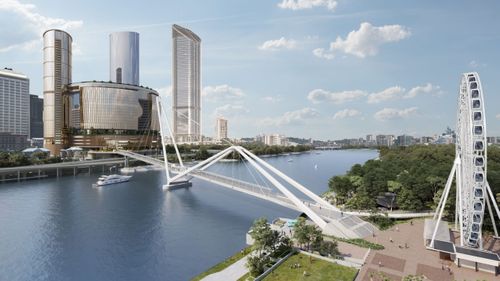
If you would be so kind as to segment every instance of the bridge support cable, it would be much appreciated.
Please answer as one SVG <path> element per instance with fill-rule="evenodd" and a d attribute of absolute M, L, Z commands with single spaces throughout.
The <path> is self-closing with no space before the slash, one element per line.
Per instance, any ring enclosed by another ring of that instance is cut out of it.
<path fill-rule="evenodd" d="M 301 200 L 292 193 L 258 164 L 244 151 L 242 147 L 235 147 L 234 149 L 240 153 L 249 163 L 278 189 L 289 199 L 302 211 L 308 215 L 308 217 L 312 219 L 321 229 L 325 229 L 327 222 L 317 214 L 304 204 L 302 200 Z"/>
<path fill-rule="evenodd" d="M 165 142 L 164 136 L 165 136 L 163 125 L 162 126 L 163 122 L 161 122 L 163 113 L 163 108 L 160 104 L 160 99 L 159 96 L 156 100 L 158 118 L 159 120 L 159 124 L 161 137 L 162 147 L 164 159 L 165 172 L 167 180 L 167 185 L 170 184 L 170 177 L 168 163 L 167 155 L 166 151 Z"/>
<path fill-rule="evenodd" d="M 246 149 L 242 147 L 240 148 L 244 151 L 260 164 L 267 168 L 280 177 L 293 186 L 306 195 L 314 201 L 324 207 L 330 209 L 340 212 L 340 210 L 332 205 L 328 202 L 302 185 L 286 175 L 266 162 L 255 155 Z"/>
<path fill-rule="evenodd" d="M 210 163 L 213 161 L 214 163 L 218 161 L 227 155 L 224 155 L 229 151 L 233 151 L 234 149 L 233 147 L 229 147 L 225 149 L 203 161 L 191 167 L 171 178 L 171 181 L 174 181 L 190 173 L 195 170 L 200 168 L 208 164 L 212 165 L 213 163 Z"/>

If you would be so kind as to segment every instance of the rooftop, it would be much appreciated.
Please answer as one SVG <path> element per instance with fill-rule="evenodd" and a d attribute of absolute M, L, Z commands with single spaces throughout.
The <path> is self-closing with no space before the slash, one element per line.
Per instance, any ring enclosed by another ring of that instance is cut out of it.
<path fill-rule="evenodd" d="M 5 76 L 11 77 L 14 78 L 25 79 L 29 79 L 27 76 L 19 72 L 15 72 L 12 68 L 9 68 L 5 67 L 4 69 L 0 69 L 0 75 Z"/>

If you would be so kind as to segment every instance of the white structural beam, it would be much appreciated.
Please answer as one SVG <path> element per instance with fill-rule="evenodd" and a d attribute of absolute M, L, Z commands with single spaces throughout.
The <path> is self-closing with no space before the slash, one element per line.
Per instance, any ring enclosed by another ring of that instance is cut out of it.
<path fill-rule="evenodd" d="M 434 247 L 434 243 L 437 232 L 442 216 L 451 187 L 451 185 L 456 168 L 456 163 L 454 163 L 453 167 L 447 182 L 446 185 L 443 195 L 443 199 L 440 206 L 439 210 L 439 214 L 437 220 L 436 222 L 435 220 L 435 226 L 431 240 L 430 245 L 430 247 Z"/>
<path fill-rule="evenodd" d="M 226 152 L 235 150 L 234 149 L 234 147 L 229 147 L 225 149 L 203 161 L 191 167 L 171 178 L 171 182 L 172 182 L 188 174 L 194 170 L 199 168 L 213 161 L 216 162 L 222 158 Z"/>
<path fill-rule="evenodd" d="M 312 199 L 312 200 L 326 208 L 332 209 L 336 211 L 340 211 L 339 209 L 333 206 L 325 200 L 302 185 L 286 175 L 266 162 L 255 155 L 243 147 L 239 147 L 246 153 L 260 164 L 270 170 L 300 191 Z"/>
<path fill-rule="evenodd" d="M 302 211 L 307 214 L 309 218 L 310 218 L 322 229 L 326 228 L 327 222 L 318 215 L 304 204 L 303 201 L 298 198 L 273 177 L 258 164 L 244 151 L 243 151 L 242 147 L 235 147 L 235 150 L 239 152 L 250 164 L 276 187 Z"/>
<path fill-rule="evenodd" d="M 160 99 L 158 96 L 156 99 L 157 110 L 159 121 L 160 131 L 162 146 L 163 154 L 164 158 L 165 172 L 167 180 L 167 186 L 170 182 L 170 176 L 168 168 L 168 162 L 165 144 L 165 135 L 163 127 L 162 117 L 163 113 L 163 108 L 160 103 Z"/>

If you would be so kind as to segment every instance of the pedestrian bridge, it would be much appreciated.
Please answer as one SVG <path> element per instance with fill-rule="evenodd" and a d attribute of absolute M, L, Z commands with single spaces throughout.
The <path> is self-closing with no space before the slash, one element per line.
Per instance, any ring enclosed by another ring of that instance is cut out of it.
<path fill-rule="evenodd" d="M 270 165 L 243 147 L 237 146 L 232 146 L 191 167 L 168 164 L 168 170 L 176 175 L 168 179 L 172 182 L 187 175 L 236 191 L 292 209 L 304 213 L 320 227 L 325 234 L 346 238 L 362 238 L 372 235 L 376 229 L 374 226 L 354 215 L 343 212 L 306 188 Z M 254 183 L 215 173 L 206 169 L 234 152 L 238 154 L 259 173 L 262 179 L 266 179 L 267 184 Z M 159 159 L 129 151 L 118 150 L 113 153 L 128 157 L 153 165 L 165 167 L 165 162 Z M 293 193 L 288 188 L 294 188 L 310 199 L 299 198 Z M 168 189 L 168 183 L 163 187 Z"/>

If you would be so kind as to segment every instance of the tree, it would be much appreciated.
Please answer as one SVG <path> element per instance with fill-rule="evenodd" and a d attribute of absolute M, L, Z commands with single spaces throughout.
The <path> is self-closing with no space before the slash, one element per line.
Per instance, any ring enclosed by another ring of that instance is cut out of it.
<path fill-rule="evenodd" d="M 314 250 L 319 252 L 320 255 L 325 256 L 338 257 L 340 256 L 340 252 L 338 249 L 338 243 L 335 241 L 321 241 L 318 248 L 314 249 Z"/>
<path fill-rule="evenodd" d="M 267 224 L 267 219 L 262 217 L 255 220 L 250 230 L 250 235 L 254 241 L 253 247 L 259 252 L 259 255 L 268 248 L 276 242 L 276 238 L 268 223 Z"/>
<path fill-rule="evenodd" d="M 249 270 L 250 274 L 254 277 L 256 277 L 260 275 L 264 272 L 265 268 L 265 265 L 269 263 L 270 261 L 269 257 L 265 256 L 254 256 L 250 255 L 247 259 L 247 261 L 246 265 Z"/>

